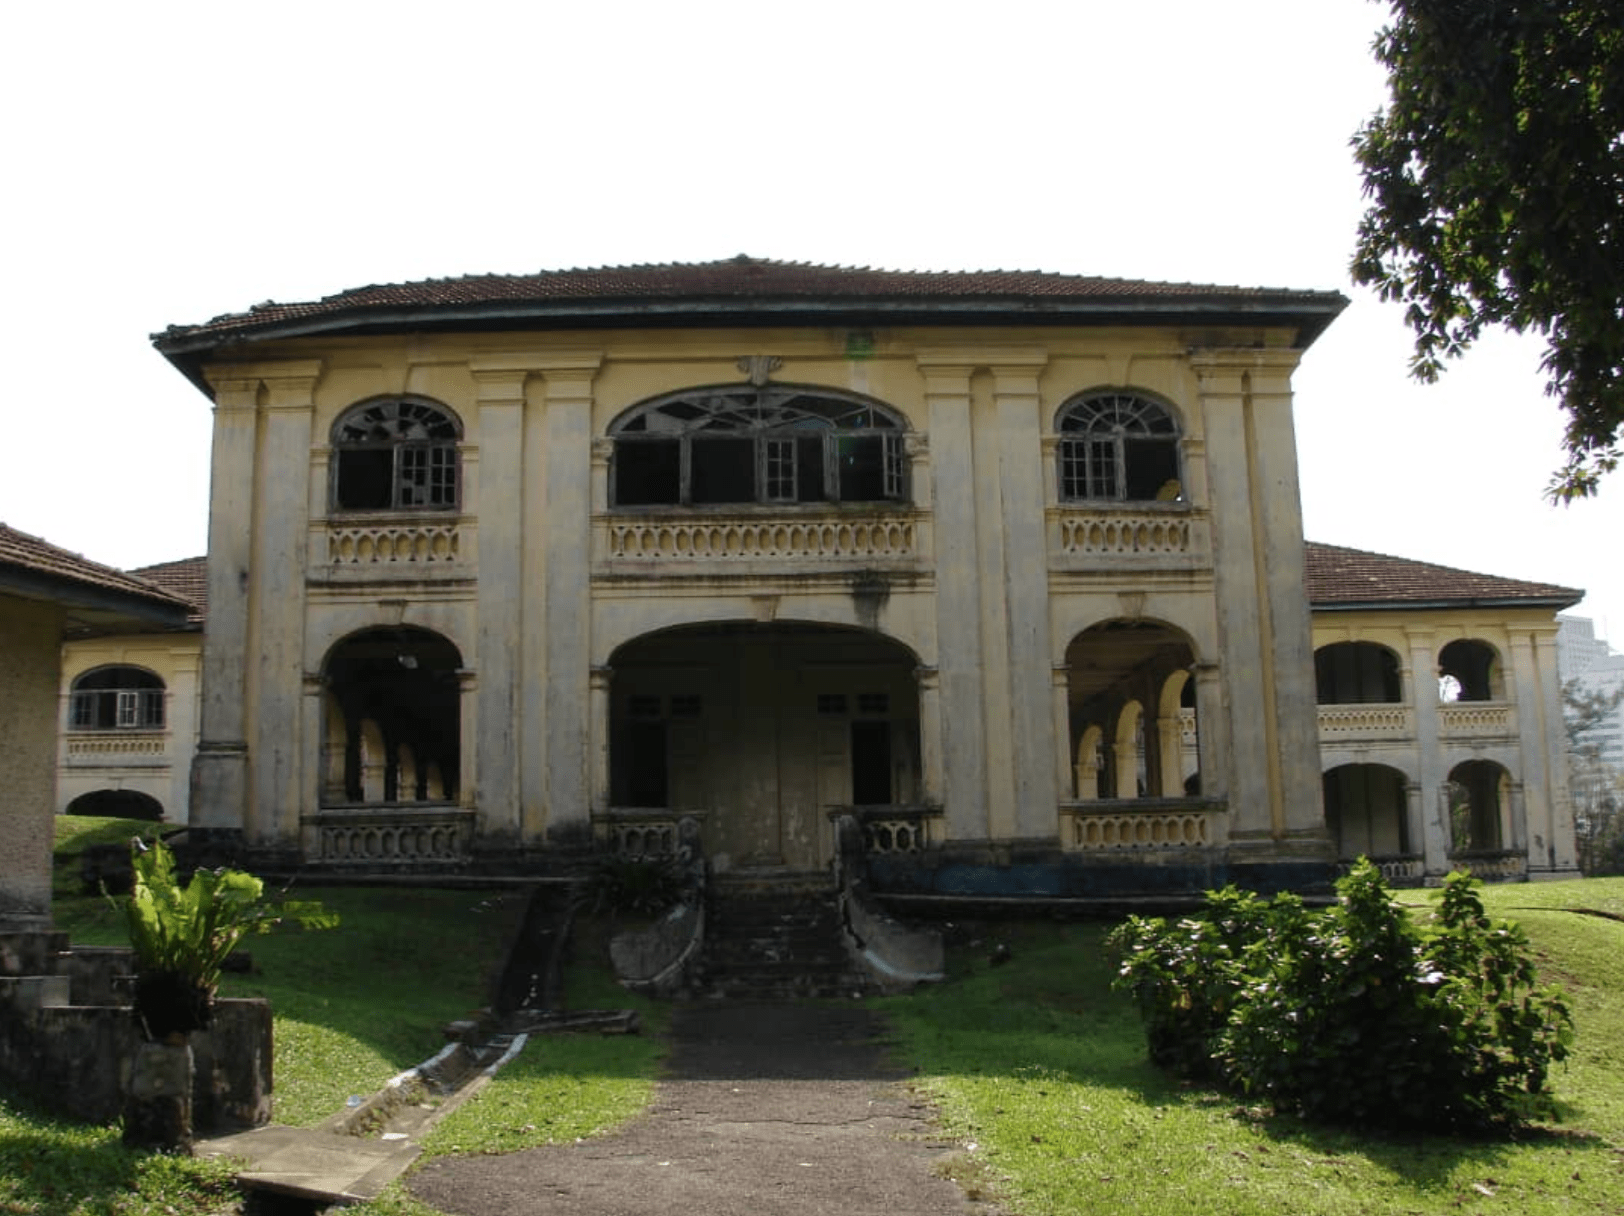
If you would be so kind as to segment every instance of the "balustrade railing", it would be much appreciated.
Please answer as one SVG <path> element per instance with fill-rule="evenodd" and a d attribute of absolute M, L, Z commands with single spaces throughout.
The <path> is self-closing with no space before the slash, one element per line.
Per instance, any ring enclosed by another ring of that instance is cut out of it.
<path fill-rule="evenodd" d="M 317 857 L 322 864 L 342 866 L 380 866 L 460 862 L 468 857 L 474 830 L 474 814 L 469 811 L 449 807 L 435 810 L 409 810 L 394 808 L 327 810 L 318 813 L 305 821 L 315 830 Z"/>
<path fill-rule="evenodd" d="M 1425 872 L 1425 861 L 1421 855 L 1404 854 L 1372 857 L 1368 858 L 1378 869 L 1384 881 L 1390 885 L 1409 886 L 1418 884 L 1423 880 Z M 1352 862 L 1341 862 L 1338 866 L 1339 872 L 1345 874 L 1352 868 Z"/>
<path fill-rule="evenodd" d="M 1502 736 L 1515 734 L 1512 710 L 1510 703 L 1490 702 L 1454 702 L 1441 705 L 1439 709 L 1440 732 L 1446 736 Z"/>
<path fill-rule="evenodd" d="M 1163 559 L 1181 559 L 1178 564 L 1206 564 L 1208 551 L 1206 521 L 1185 509 L 1149 510 L 1126 510 L 1087 506 L 1063 506 L 1049 510 L 1050 553 L 1062 559 L 1085 558 L 1093 561 Z"/>
<path fill-rule="evenodd" d="M 424 567 L 454 564 L 460 560 L 461 538 L 458 524 L 454 522 L 369 522 L 330 523 L 327 530 L 327 557 L 329 565 L 336 567 L 368 567 L 387 566 Z"/>
<path fill-rule="evenodd" d="M 832 818 L 844 814 L 853 814 L 862 829 L 865 853 L 872 856 L 916 854 L 924 851 L 932 842 L 941 839 L 941 811 L 934 807 L 881 806 L 867 807 L 832 807 L 829 813 Z"/>
<path fill-rule="evenodd" d="M 1483 881 L 1519 881 L 1527 876 L 1527 859 L 1525 854 L 1508 850 L 1484 850 L 1448 854 L 1452 869 L 1468 871 L 1473 877 Z"/>
<path fill-rule="evenodd" d="M 1407 738 L 1414 735 L 1413 713 L 1408 705 L 1393 703 L 1361 703 L 1357 704 L 1323 705 L 1318 707 L 1318 729 L 1321 739 L 1340 739 L 1352 737 L 1383 738 Z"/>
<path fill-rule="evenodd" d="M 66 737 L 66 752 L 69 763 L 117 763 L 123 761 L 162 760 L 168 757 L 170 741 L 168 732 L 160 731 L 110 731 L 106 732 L 69 733 Z"/>
<path fill-rule="evenodd" d="M 1150 851 L 1208 847 L 1221 843 L 1223 804 L 1204 799 L 1114 799 L 1065 803 L 1060 809 L 1062 847 L 1070 850 L 1089 852 Z"/>
<path fill-rule="evenodd" d="M 868 562 L 917 558 L 920 554 L 920 525 L 912 514 L 879 513 L 799 517 L 757 516 L 610 517 L 599 522 L 597 557 L 605 561 L 704 561 L 741 562 L 767 560 Z"/>
<path fill-rule="evenodd" d="M 613 853 L 627 858 L 675 856 L 678 851 L 680 819 L 699 816 L 693 811 L 649 810 L 617 808 L 594 816 L 593 826 L 596 839 Z"/>

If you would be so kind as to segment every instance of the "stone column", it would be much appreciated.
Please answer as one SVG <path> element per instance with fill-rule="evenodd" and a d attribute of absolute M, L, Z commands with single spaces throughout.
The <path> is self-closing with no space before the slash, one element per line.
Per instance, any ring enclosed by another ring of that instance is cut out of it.
<path fill-rule="evenodd" d="M 1069 732 L 1056 733 L 1051 694 L 1045 697 L 1044 684 L 1053 680 L 1042 440 L 1043 426 L 1038 378 L 1048 358 L 1040 351 L 1002 353 L 992 367 L 995 427 L 999 441 L 997 498 L 980 503 L 983 511 L 995 509 L 1002 519 L 1002 567 L 999 580 L 989 586 L 1005 588 L 1006 690 L 1003 697 L 1010 726 L 1013 834 L 1020 838 L 1058 838 L 1057 758 L 1063 750 Z"/>
<path fill-rule="evenodd" d="M 248 812 L 246 711 L 251 551 L 259 379 L 232 368 L 216 368 L 209 378 L 215 401 L 212 443 L 207 576 L 209 620 L 203 648 L 200 732 L 190 780 L 189 803 L 193 828 L 244 831 Z"/>
<path fill-rule="evenodd" d="M 479 447 L 478 586 L 475 663 L 480 674 L 477 697 L 481 727 L 464 759 L 464 780 L 473 789 L 482 847 L 512 847 L 521 839 L 521 775 L 526 763 L 526 745 L 536 724 L 521 712 L 522 654 L 520 641 L 526 603 L 521 592 L 527 512 L 523 510 L 526 470 L 524 462 L 525 402 L 530 360 L 517 356 L 492 356 L 473 361 L 469 367 L 476 383 Z"/>
<path fill-rule="evenodd" d="M 1230 795 L 1224 758 L 1229 754 L 1227 723 L 1228 719 L 1220 666 L 1215 662 L 1202 662 L 1195 665 L 1196 702 L 1197 757 L 1201 796 L 1213 798 L 1224 798 Z"/>
<path fill-rule="evenodd" d="M 315 388 L 322 368 L 317 362 L 262 366 L 259 427 L 252 546 L 249 654 L 254 657 L 248 675 L 248 737 L 251 749 L 248 840 L 296 851 L 304 812 L 315 809 L 306 802 L 306 742 L 302 734 L 305 660 L 306 591 L 309 563 L 309 485 Z"/>
<path fill-rule="evenodd" d="M 590 765 L 591 775 L 590 808 L 593 813 L 607 811 L 610 805 L 610 763 L 609 744 L 611 729 L 612 687 L 612 669 L 601 665 L 590 668 Z"/>
<path fill-rule="evenodd" d="M 917 687 L 921 774 L 921 800 L 926 806 L 943 806 L 944 762 L 942 748 L 941 696 L 938 671 L 934 668 L 921 666 L 914 670 Z"/>
<path fill-rule="evenodd" d="M 544 529 L 545 681 L 544 737 L 547 780 L 547 837 L 554 841 L 584 841 L 590 836 L 591 608 L 591 517 L 583 505 L 592 502 L 592 385 L 602 357 L 594 353 L 567 358 L 550 355 L 539 371 L 545 382 L 545 489 L 547 509 L 541 522 Z"/>
<path fill-rule="evenodd" d="M 1227 761 L 1232 845 L 1293 861 L 1330 862 L 1318 762 L 1317 714 L 1290 387 L 1298 351 L 1246 349 L 1195 351 L 1190 362 L 1200 381 L 1215 548 L 1216 598 L 1220 640 L 1234 709 Z"/>
<path fill-rule="evenodd" d="M 1073 743 L 1070 716 L 1069 691 L 1069 667 L 1064 663 L 1057 663 L 1051 666 L 1051 703 L 1052 727 L 1055 744 L 1053 751 L 1055 761 L 1056 809 L 1058 814 L 1058 803 L 1080 797 L 1073 759 Z"/>
<path fill-rule="evenodd" d="M 53 794 L 56 782 L 55 743 L 61 718 L 54 711 L 58 703 L 65 610 L 60 604 L 0 594 L 0 726 L 0 773 L 5 773 L 6 787 L 0 799 L 0 931 L 30 931 L 47 929 L 51 922 L 52 853 L 54 837 Z"/>
<path fill-rule="evenodd" d="M 1440 739 L 1437 670 L 1435 657 L 1436 637 L 1429 629 L 1408 629 L 1406 633 L 1411 673 L 1410 692 L 1416 725 L 1416 769 L 1419 788 L 1418 802 L 1421 815 L 1411 843 L 1424 856 L 1424 873 L 1430 876 L 1446 874 L 1449 869 L 1448 852 L 1451 846 L 1447 802 L 1444 792 L 1447 775 Z"/>
<path fill-rule="evenodd" d="M 1578 863 L 1565 757 L 1567 748 L 1555 643 L 1555 626 L 1547 621 L 1537 630 L 1514 630 L 1511 634 L 1511 668 L 1508 694 L 1515 698 L 1514 712 L 1519 732 L 1520 771 L 1511 775 L 1524 791 L 1523 805 L 1518 807 L 1508 847 L 1526 849 L 1530 873 L 1572 876 Z"/>
<path fill-rule="evenodd" d="M 941 796 L 948 840 L 987 840 L 990 830 L 987 816 L 984 713 L 982 700 L 981 589 L 977 546 L 975 485 L 969 366 L 920 358 L 929 421 L 935 560 L 939 698 L 939 751 L 942 757 Z"/>

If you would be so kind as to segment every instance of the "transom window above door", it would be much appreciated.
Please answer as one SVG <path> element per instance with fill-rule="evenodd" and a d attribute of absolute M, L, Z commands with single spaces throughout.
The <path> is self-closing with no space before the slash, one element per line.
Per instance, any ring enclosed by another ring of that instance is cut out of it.
<path fill-rule="evenodd" d="M 761 388 L 745 385 L 690 390 L 643 403 L 626 413 L 611 427 L 614 449 L 611 476 L 611 501 L 617 506 L 902 502 L 908 495 L 903 423 L 899 416 L 873 402 L 826 391 L 772 385 Z"/>

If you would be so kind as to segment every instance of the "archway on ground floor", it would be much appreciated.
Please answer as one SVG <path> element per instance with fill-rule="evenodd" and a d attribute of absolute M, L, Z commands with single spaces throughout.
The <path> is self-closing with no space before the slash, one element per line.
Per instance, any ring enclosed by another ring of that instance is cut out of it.
<path fill-rule="evenodd" d="M 1507 819 L 1510 803 L 1510 774 L 1502 765 L 1490 760 L 1475 759 L 1462 762 L 1452 769 L 1444 789 L 1447 802 L 1450 832 L 1450 849 L 1451 853 L 1494 851 L 1506 848 L 1510 833 Z"/>
<path fill-rule="evenodd" d="M 1072 746 L 1073 798 L 1180 797 L 1201 792 L 1199 737 L 1193 671 L 1197 656 L 1187 634 L 1158 621 L 1114 620 L 1090 627 L 1075 637 L 1066 650 L 1067 699 Z"/>
<path fill-rule="evenodd" d="M 1372 858 L 1406 856 L 1415 851 L 1408 822 L 1407 779 L 1402 771 L 1383 764 L 1356 763 L 1337 766 L 1325 772 L 1322 779 L 1327 828 L 1337 847 L 1339 860 L 1350 861 L 1364 855 Z"/>
<path fill-rule="evenodd" d="M 797 623 L 760 624 L 719 622 L 670 628 L 634 639 L 617 648 L 610 660 L 609 798 L 613 814 L 642 811 L 701 812 L 706 851 L 720 867 L 782 866 L 801 870 L 820 868 L 833 856 L 833 835 L 828 813 L 837 807 L 891 807 L 918 804 L 922 796 L 916 656 L 884 635 L 855 628 Z"/>
<path fill-rule="evenodd" d="M 457 798 L 461 751 L 460 654 L 455 645 L 434 631 L 405 626 L 367 629 L 341 640 L 329 652 L 322 669 L 326 685 L 321 803 L 325 806 L 451 802 Z"/>
<path fill-rule="evenodd" d="M 156 797 L 133 790 L 101 789 L 76 796 L 68 805 L 65 814 L 159 821 L 164 819 L 164 808 Z"/>

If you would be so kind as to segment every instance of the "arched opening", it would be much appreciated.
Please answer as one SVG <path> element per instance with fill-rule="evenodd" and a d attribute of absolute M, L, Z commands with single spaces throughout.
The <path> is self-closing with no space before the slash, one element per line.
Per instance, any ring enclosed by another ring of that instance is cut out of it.
<path fill-rule="evenodd" d="M 1062 405 L 1056 418 L 1059 497 L 1064 501 L 1183 501 L 1185 496 L 1180 473 L 1178 425 L 1170 409 L 1142 394 L 1124 390 L 1091 390 Z"/>
<path fill-rule="evenodd" d="M 1331 705 L 1378 703 L 1396 703 L 1402 700 L 1402 684 L 1399 657 L 1385 646 L 1369 642 L 1353 641 L 1328 644 L 1315 651 L 1315 672 L 1318 705 Z"/>
<path fill-rule="evenodd" d="M 892 808 L 918 805 L 921 787 L 916 656 L 900 643 L 861 629 L 805 624 L 710 623 L 669 629 L 631 640 L 611 657 L 609 790 L 612 815 L 663 810 L 702 815 L 706 851 L 719 866 L 822 867 L 833 854 L 829 812 L 840 807 Z"/>
<path fill-rule="evenodd" d="M 324 806 L 455 801 L 460 770 L 460 652 L 450 641 L 432 631 L 410 627 L 368 629 L 339 642 L 328 654 L 324 669 L 328 699 L 323 753 L 327 767 L 322 786 Z"/>
<path fill-rule="evenodd" d="M 1439 680 L 1440 700 L 1447 702 L 1460 701 L 1496 701 L 1504 699 L 1501 667 L 1497 652 L 1484 641 L 1461 639 L 1448 643 L 1439 654 Z"/>
<path fill-rule="evenodd" d="M 141 792 L 130 790 L 103 789 L 86 793 L 74 798 L 65 809 L 68 815 L 159 821 L 164 820 L 164 808 L 157 798 Z"/>
<path fill-rule="evenodd" d="M 1337 847 L 1339 860 L 1350 861 L 1359 857 L 1384 858 L 1408 857 L 1414 851 L 1408 824 L 1406 777 L 1400 770 L 1381 764 L 1346 764 L 1328 770 L 1322 778 L 1327 827 Z"/>
<path fill-rule="evenodd" d="M 903 442 L 903 416 L 867 398 L 824 388 L 742 384 L 693 389 L 647 401 L 627 411 L 612 424 L 611 501 L 615 506 L 854 503 L 901 502 L 908 498 L 907 466 Z"/>
<path fill-rule="evenodd" d="M 1468 760 L 1454 767 L 1444 788 L 1447 801 L 1452 854 L 1501 851 L 1506 847 L 1507 832 L 1506 815 L 1509 805 L 1510 776 L 1506 769 L 1496 762 L 1485 760 Z"/>
<path fill-rule="evenodd" d="M 458 445 L 462 432 L 461 423 L 447 407 L 432 400 L 415 397 L 386 397 L 362 402 L 346 410 L 335 422 L 332 432 L 331 500 L 334 511 L 440 511 L 456 509 L 459 501 Z"/>
<path fill-rule="evenodd" d="M 76 678 L 71 687 L 69 709 L 69 730 L 162 730 L 165 724 L 165 686 L 163 680 L 153 672 L 135 666 L 119 665 L 97 668 Z"/>
<path fill-rule="evenodd" d="M 1075 798 L 1183 797 L 1202 788 L 1199 767 L 1199 725 L 1195 708 L 1193 669 L 1196 655 L 1186 635 L 1161 622 L 1117 620 L 1093 626 L 1074 638 L 1066 653 L 1070 737 L 1074 741 L 1073 770 L 1078 776 L 1072 792 Z M 1092 794 L 1082 776 L 1092 763 L 1083 741 L 1095 740 L 1100 753 Z"/>

